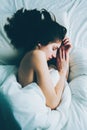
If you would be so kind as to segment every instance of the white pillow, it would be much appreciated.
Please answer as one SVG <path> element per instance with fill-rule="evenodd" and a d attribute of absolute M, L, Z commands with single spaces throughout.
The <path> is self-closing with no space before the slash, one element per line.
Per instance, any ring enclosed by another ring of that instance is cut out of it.
<path fill-rule="evenodd" d="M 87 48 L 77 47 L 78 48 L 73 48 L 73 49 L 70 55 L 70 66 L 69 81 L 70 81 L 75 78 L 82 75 L 87 75 Z"/>
<path fill-rule="evenodd" d="M 0 64 L 16 64 L 16 63 L 20 58 L 22 51 L 16 50 L 10 43 L 10 41 L 7 36 L 3 28 L 4 24 L 7 22 L 6 18 L 12 15 L 19 9 L 23 7 L 27 9 L 33 9 L 35 8 L 40 9 L 44 8 L 47 9 L 47 10 L 52 12 L 56 17 L 58 22 L 63 25 L 67 27 L 67 12 L 63 10 L 62 12 L 59 8 L 58 9 L 59 4 L 57 5 L 54 0 L 48 1 L 50 0 L 45 1 L 37 0 L 38 1 L 32 0 L 26 0 L 22 1 L 14 0 L 16 1 L 6 0 L 0 0 Z"/>
<path fill-rule="evenodd" d="M 76 101 L 78 101 L 83 104 L 85 105 L 85 103 L 87 107 L 87 76 L 83 75 L 78 77 L 77 77 L 70 82 L 69 84 L 70 90 L 71 88 L 71 92 L 73 96 L 74 99 L 75 97 Z"/>

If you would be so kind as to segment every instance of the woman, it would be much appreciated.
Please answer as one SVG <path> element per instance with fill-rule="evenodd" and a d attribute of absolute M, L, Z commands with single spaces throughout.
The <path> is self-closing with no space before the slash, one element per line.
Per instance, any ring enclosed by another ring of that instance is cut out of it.
<path fill-rule="evenodd" d="M 51 109 L 55 109 L 59 104 L 61 99 L 61 96 L 63 91 L 67 73 L 69 61 L 69 51 L 71 47 L 69 39 L 65 37 L 66 32 L 66 28 L 57 23 L 54 16 L 54 20 L 52 17 L 49 13 L 49 12 L 44 9 L 43 9 L 39 11 L 35 9 L 31 10 L 25 10 L 23 9 L 19 10 L 14 14 L 12 18 L 8 19 L 9 24 L 5 25 L 5 30 L 8 36 L 11 40 L 11 42 L 16 48 L 20 48 L 24 49 L 24 55 L 20 63 L 18 73 L 18 80 L 20 84 L 24 87 L 29 84 L 33 82 L 35 82 L 38 84 L 42 91 L 46 99 L 46 105 L 50 107 Z M 49 72 L 49 68 L 47 62 L 53 58 L 56 58 L 56 63 L 57 71 L 58 69 L 60 75 L 60 79 L 56 85 L 54 88 L 53 85 L 51 81 L 50 73 Z"/>

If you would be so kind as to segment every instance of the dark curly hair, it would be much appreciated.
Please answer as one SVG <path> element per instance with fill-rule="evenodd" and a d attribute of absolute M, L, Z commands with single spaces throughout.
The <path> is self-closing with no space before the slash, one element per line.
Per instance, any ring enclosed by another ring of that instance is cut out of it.
<path fill-rule="evenodd" d="M 51 15 L 48 11 L 44 9 L 40 10 L 40 11 L 36 9 L 28 10 L 21 8 L 23 9 L 18 10 L 11 18 L 7 18 L 8 22 L 9 23 L 5 25 L 4 28 L 7 34 L 7 36 L 11 39 L 11 43 L 17 48 L 23 48 L 27 51 L 33 50 L 35 46 L 39 43 L 43 44 L 41 45 L 46 45 L 50 42 L 54 42 L 56 40 L 63 40 L 67 31 L 66 28 L 56 22 L 55 18 L 53 19 Z"/>

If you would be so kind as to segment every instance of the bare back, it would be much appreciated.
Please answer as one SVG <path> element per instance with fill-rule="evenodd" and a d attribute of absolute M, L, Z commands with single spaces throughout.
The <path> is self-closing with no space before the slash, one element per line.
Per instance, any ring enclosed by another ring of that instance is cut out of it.
<path fill-rule="evenodd" d="M 32 63 L 32 52 L 30 52 L 26 54 L 23 58 L 20 64 L 19 70 L 18 73 L 18 78 L 19 82 L 23 87 L 32 82 L 34 82 L 34 76 L 35 78 L 34 73 L 34 71 Z"/>
<path fill-rule="evenodd" d="M 18 72 L 18 80 L 19 82 L 23 87 L 27 85 L 28 84 L 32 83 L 33 82 L 37 82 L 37 77 L 36 79 L 37 75 L 36 77 L 37 69 L 35 69 L 37 65 L 37 68 L 39 68 L 39 67 L 41 63 L 41 62 L 38 61 L 38 57 L 41 57 L 40 59 L 44 62 L 42 64 L 47 61 L 44 61 L 43 57 L 42 59 L 43 56 L 41 55 L 45 55 L 42 51 L 38 50 L 34 50 L 29 52 L 23 57 L 23 58 L 20 64 Z M 43 78 L 45 76 L 44 74 Z M 44 68 L 44 65 L 43 66 Z M 42 68 L 41 69 L 42 71 Z"/>

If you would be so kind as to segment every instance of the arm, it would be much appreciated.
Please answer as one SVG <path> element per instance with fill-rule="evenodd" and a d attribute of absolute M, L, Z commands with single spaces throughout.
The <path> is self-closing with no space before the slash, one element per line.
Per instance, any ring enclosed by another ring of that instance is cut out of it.
<path fill-rule="evenodd" d="M 66 80 L 68 80 L 69 70 L 69 54 L 71 50 L 72 46 L 72 45 L 69 38 L 67 37 L 64 38 L 62 43 L 63 43 L 61 47 L 64 47 L 65 52 L 67 53 L 68 59 L 68 67 L 66 76 Z"/>
<path fill-rule="evenodd" d="M 47 63 L 45 54 L 43 53 L 45 52 L 39 51 L 35 51 L 33 54 L 33 59 L 36 59 L 32 61 L 34 66 L 33 66 L 36 73 L 37 78 L 37 82 L 44 94 L 46 98 L 46 101 L 47 107 L 48 105 L 51 109 L 55 109 L 59 104 L 61 99 L 61 97 L 64 87 L 65 80 L 66 70 L 63 71 L 65 72 L 61 71 L 60 72 L 60 79 L 56 86 L 54 87 L 56 88 L 53 87 L 49 71 Z"/>

